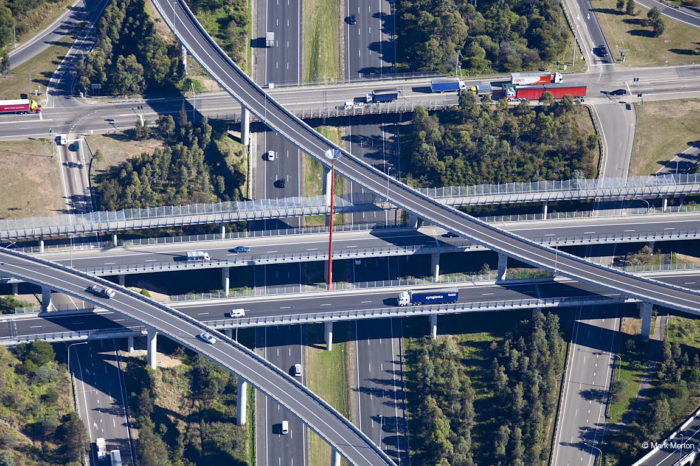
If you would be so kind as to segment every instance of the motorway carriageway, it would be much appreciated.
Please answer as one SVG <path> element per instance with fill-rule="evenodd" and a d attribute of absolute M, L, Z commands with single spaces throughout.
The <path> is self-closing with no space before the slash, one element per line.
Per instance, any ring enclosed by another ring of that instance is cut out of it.
<path fill-rule="evenodd" d="M 280 235 L 268 237 L 254 237 L 235 239 L 154 245 L 138 245 L 109 249 L 93 249 L 46 253 L 39 257 L 81 269 L 88 269 L 92 267 L 151 266 L 158 264 L 186 263 L 186 251 L 199 250 L 208 252 L 213 261 L 248 259 L 255 260 L 283 255 L 328 254 L 328 233 L 314 233 L 302 235 Z M 571 220 L 524 222 L 501 224 L 503 228 L 535 241 L 551 241 L 561 238 L 602 236 L 606 235 L 669 234 L 690 231 L 700 231 L 700 214 L 665 214 L 651 217 L 587 218 Z M 335 232 L 334 237 L 334 253 L 352 253 L 361 249 L 403 247 L 409 246 L 444 247 L 446 252 L 458 252 L 468 244 L 468 239 L 443 237 L 444 230 L 427 226 L 418 230 L 408 229 L 384 229 L 348 232 Z M 230 250 L 237 246 L 248 246 L 252 250 L 247 253 L 235 253 Z M 244 266 L 247 262 L 236 264 Z"/>
<path fill-rule="evenodd" d="M 279 316 L 312 313 L 397 307 L 396 298 L 399 290 L 412 288 L 405 287 L 387 289 L 370 289 L 264 297 L 230 299 L 205 302 L 194 302 L 170 305 L 176 309 L 202 322 L 225 319 L 225 314 L 235 308 L 246 309 L 246 317 Z M 0 339 L 16 336 L 23 336 L 72 331 L 115 328 L 135 329 L 141 326 L 133 320 L 110 311 L 99 310 L 94 312 L 72 313 L 48 313 L 40 315 L 14 315 L 0 317 Z M 547 298 L 586 296 L 600 296 L 595 287 L 566 280 L 549 281 L 539 281 L 481 285 L 449 284 L 431 286 L 420 288 L 456 287 L 460 290 L 459 299 L 461 303 Z M 684 272 L 676 275 L 655 277 L 660 281 L 697 290 L 700 290 L 700 275 Z M 617 293 L 607 293 L 603 296 L 618 297 Z"/>

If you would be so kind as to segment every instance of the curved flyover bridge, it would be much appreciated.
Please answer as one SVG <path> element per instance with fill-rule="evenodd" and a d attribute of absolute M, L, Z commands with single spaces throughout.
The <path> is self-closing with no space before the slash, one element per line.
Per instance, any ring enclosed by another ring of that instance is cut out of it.
<path fill-rule="evenodd" d="M 471 240 L 501 254 L 562 275 L 653 304 L 700 315 L 700 293 L 619 272 L 532 242 L 514 234 L 498 229 L 434 200 L 364 163 L 331 142 L 273 100 L 234 63 L 207 33 L 184 2 L 180 0 L 153 0 L 156 8 L 184 46 L 208 73 L 248 111 L 254 114 L 269 127 L 327 166 L 329 162 L 326 154 L 339 151 L 344 155 L 334 163 L 338 172 L 355 183 L 425 220 Z"/>
<path fill-rule="evenodd" d="M 206 343 L 196 336 L 211 329 L 191 317 L 127 289 L 115 286 L 111 282 L 85 274 L 63 266 L 24 255 L 0 247 L 0 270 L 2 274 L 47 287 L 100 307 L 125 315 L 162 334 L 176 342 L 204 356 L 248 382 L 289 409 L 352 464 L 365 466 L 394 465 L 389 457 L 356 427 L 320 398 L 288 375 L 248 349 L 221 334 L 217 334 L 217 341 L 213 344 Z M 85 290 L 95 283 L 112 287 L 117 292 L 112 299 L 99 298 Z"/>

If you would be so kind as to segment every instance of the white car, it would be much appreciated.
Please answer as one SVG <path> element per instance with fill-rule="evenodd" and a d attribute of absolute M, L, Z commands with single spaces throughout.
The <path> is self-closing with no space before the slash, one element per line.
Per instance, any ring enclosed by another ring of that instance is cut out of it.
<path fill-rule="evenodd" d="M 231 318 L 244 317 L 245 315 L 245 310 L 241 308 L 237 309 L 234 309 L 227 313 L 227 317 Z"/>
<path fill-rule="evenodd" d="M 212 344 L 216 343 L 216 338 L 212 335 L 206 332 L 202 332 L 204 333 L 198 334 L 199 338 L 206 342 L 210 344 Z"/>
<path fill-rule="evenodd" d="M 281 434 L 285 435 L 288 434 L 289 430 L 288 422 L 287 420 L 283 420 L 281 424 Z"/>
<path fill-rule="evenodd" d="M 293 375 L 297 377 L 301 377 L 302 375 L 302 365 L 298 363 L 293 366 Z"/>
<path fill-rule="evenodd" d="M 266 159 L 269 161 L 274 161 L 276 157 L 276 152 L 272 150 L 269 150 L 266 155 Z"/>
<path fill-rule="evenodd" d="M 92 293 L 96 295 L 104 298 L 109 299 L 115 296 L 115 291 L 111 288 L 99 285 L 91 285 L 87 290 Z"/>

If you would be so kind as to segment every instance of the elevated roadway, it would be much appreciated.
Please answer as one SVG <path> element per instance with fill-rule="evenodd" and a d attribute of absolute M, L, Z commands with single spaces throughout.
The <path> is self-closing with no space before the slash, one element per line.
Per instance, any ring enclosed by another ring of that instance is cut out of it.
<path fill-rule="evenodd" d="M 155 0 L 154 4 L 165 21 L 188 51 L 222 87 L 271 128 L 325 165 L 329 163 L 328 154 L 343 154 L 334 164 L 339 174 L 392 203 L 425 220 L 478 243 L 490 249 L 533 265 L 598 287 L 604 290 L 623 293 L 627 296 L 692 314 L 700 314 L 700 293 L 637 277 L 594 264 L 583 259 L 542 246 L 489 225 L 429 198 L 360 161 L 337 146 L 286 110 L 242 72 L 205 31 L 184 2 L 170 2 Z"/>
<path fill-rule="evenodd" d="M 109 282 L 54 264 L 2 249 L 0 253 L 0 269 L 4 275 L 8 275 L 33 283 L 39 284 L 102 308 L 107 308 L 167 336 L 174 341 L 204 356 L 247 381 L 266 394 L 284 405 L 353 464 L 370 466 L 394 463 L 354 426 L 325 402 L 283 372 L 233 340 L 217 334 L 218 340 L 213 344 L 207 343 L 197 337 L 201 332 L 209 330 L 207 326 L 188 316 L 124 288 L 116 288 L 116 295 L 111 299 L 101 299 L 85 290 L 95 282 L 112 286 Z"/>

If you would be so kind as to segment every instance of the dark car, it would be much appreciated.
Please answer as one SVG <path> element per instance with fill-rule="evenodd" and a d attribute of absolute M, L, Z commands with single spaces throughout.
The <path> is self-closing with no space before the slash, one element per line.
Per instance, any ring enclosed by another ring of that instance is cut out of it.
<path fill-rule="evenodd" d="M 442 235 L 442 237 L 447 238 L 454 238 L 458 237 L 458 235 L 452 232 L 447 232 Z"/>
<path fill-rule="evenodd" d="M 610 95 L 617 96 L 622 96 L 627 94 L 627 91 L 624 89 L 618 89 L 613 91 L 612 92 L 611 90 Z"/>
<path fill-rule="evenodd" d="M 357 19 L 355 14 L 351 15 L 347 18 L 347 23 L 351 25 L 355 25 L 357 23 Z"/>
<path fill-rule="evenodd" d="M 232 249 L 231 248 L 231 252 L 236 253 L 245 253 L 250 252 L 251 248 L 247 246 L 238 246 Z"/>
<path fill-rule="evenodd" d="M 608 55 L 608 51 L 606 46 L 604 45 L 600 45 L 598 49 L 599 52 L 598 52 L 601 57 L 605 57 Z"/>
<path fill-rule="evenodd" d="M 278 188 L 282 188 L 282 189 L 286 187 L 286 178 L 281 178 L 274 182 L 274 186 Z"/>

